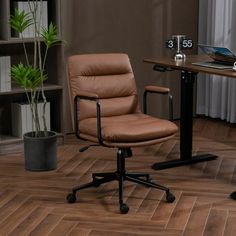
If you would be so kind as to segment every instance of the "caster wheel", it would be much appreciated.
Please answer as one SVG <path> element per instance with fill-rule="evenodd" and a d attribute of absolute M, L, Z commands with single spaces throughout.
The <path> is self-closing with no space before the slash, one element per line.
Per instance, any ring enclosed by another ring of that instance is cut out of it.
<path fill-rule="evenodd" d="M 236 192 L 232 192 L 230 195 L 231 198 L 235 200 L 236 200 Z"/>
<path fill-rule="evenodd" d="M 171 203 L 175 201 L 175 196 L 171 193 L 167 193 L 166 196 L 166 201 L 169 203 Z"/>
<path fill-rule="evenodd" d="M 67 199 L 66 197 L 68 203 L 74 203 L 76 200 L 76 195 L 72 193 L 71 193 L 67 195 Z"/>
<path fill-rule="evenodd" d="M 129 209 L 129 207 L 124 203 L 120 205 L 120 211 L 123 215 L 124 214 L 128 213 Z"/>

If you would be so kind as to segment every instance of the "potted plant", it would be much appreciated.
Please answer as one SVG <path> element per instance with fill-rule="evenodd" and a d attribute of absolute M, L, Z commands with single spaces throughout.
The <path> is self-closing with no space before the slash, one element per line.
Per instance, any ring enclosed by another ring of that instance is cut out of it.
<path fill-rule="evenodd" d="M 14 13 L 10 18 L 10 25 L 12 29 L 16 31 L 21 39 L 25 57 L 25 63 L 21 62 L 19 64 L 11 66 L 11 76 L 16 83 L 24 89 L 30 108 L 32 119 L 32 131 L 24 134 L 24 145 L 25 167 L 28 170 L 48 170 L 55 169 L 57 164 L 56 149 L 56 145 L 57 137 L 56 133 L 47 129 L 45 117 L 45 110 L 47 102 L 44 89 L 44 83 L 47 78 L 47 75 L 45 71 L 45 66 L 49 48 L 62 43 L 57 37 L 57 27 L 51 22 L 48 27 L 42 28 L 38 15 L 42 18 L 42 0 L 28 0 L 29 12 L 22 10 L 15 9 Z M 34 45 L 33 58 L 30 60 L 26 45 L 26 41 L 24 37 L 23 32 L 28 28 L 33 26 L 34 30 L 33 45 Z M 42 117 L 39 117 L 39 103 L 43 103 L 43 108 Z M 39 122 L 41 118 L 44 122 Z"/>

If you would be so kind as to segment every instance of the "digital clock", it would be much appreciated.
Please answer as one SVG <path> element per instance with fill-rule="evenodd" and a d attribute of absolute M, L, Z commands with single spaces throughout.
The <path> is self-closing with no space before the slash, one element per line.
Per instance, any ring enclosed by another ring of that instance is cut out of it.
<path fill-rule="evenodd" d="M 180 43 L 181 49 L 192 49 L 193 47 L 193 40 L 191 39 L 183 39 Z M 166 48 L 173 49 L 177 49 L 177 40 L 173 39 L 168 39 L 166 42 Z"/>
<path fill-rule="evenodd" d="M 189 38 L 185 38 L 187 37 L 184 35 L 173 35 L 172 38 L 167 40 L 165 44 L 166 48 L 173 49 L 171 50 L 175 49 L 176 51 L 175 58 L 174 56 L 175 60 L 185 60 L 186 56 L 181 50 L 186 49 L 192 49 L 193 47 L 193 40 Z"/>

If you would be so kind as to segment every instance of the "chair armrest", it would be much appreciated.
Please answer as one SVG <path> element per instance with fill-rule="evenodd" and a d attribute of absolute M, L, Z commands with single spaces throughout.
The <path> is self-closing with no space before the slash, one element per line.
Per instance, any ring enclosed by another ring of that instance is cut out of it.
<path fill-rule="evenodd" d="M 148 92 L 154 93 L 167 94 L 170 92 L 170 89 L 166 87 L 162 87 L 150 85 L 149 86 L 145 86 L 145 91 Z"/>
<path fill-rule="evenodd" d="M 143 111 L 145 115 L 147 112 L 147 94 L 150 93 L 154 93 L 164 95 L 168 95 L 169 99 L 169 119 L 172 120 L 173 120 L 173 99 L 171 94 L 170 93 L 170 89 L 167 87 L 162 87 L 152 85 L 146 86 L 145 85 L 145 90 L 143 96 Z"/>
<path fill-rule="evenodd" d="M 96 102 L 97 120 L 97 136 L 100 144 L 104 146 L 105 146 L 103 142 L 101 131 L 101 109 L 100 104 L 99 97 L 97 94 L 86 91 L 80 91 L 74 98 L 74 124 L 76 135 L 78 138 L 82 138 L 80 136 L 79 126 L 78 121 L 79 123 L 78 114 L 78 100 L 80 99 L 91 100 L 95 102 Z"/>

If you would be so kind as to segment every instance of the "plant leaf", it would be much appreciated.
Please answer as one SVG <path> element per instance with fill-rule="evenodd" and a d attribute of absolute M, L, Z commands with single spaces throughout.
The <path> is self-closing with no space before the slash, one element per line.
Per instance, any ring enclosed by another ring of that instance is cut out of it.
<path fill-rule="evenodd" d="M 48 25 L 48 29 L 44 28 L 43 29 L 42 38 L 43 36 L 44 42 L 48 48 L 49 48 L 56 45 L 60 44 L 62 42 L 61 40 L 57 38 L 57 28 L 53 23 L 50 23 L 49 27 Z"/>
<path fill-rule="evenodd" d="M 34 68 L 30 65 L 24 65 L 21 63 L 20 63 L 17 65 L 12 66 L 11 71 L 11 75 L 18 85 L 25 89 L 30 89 L 34 90 L 42 84 L 42 82 L 46 80 L 47 78 L 48 77 L 44 74 L 42 75 L 39 68 Z"/>
<path fill-rule="evenodd" d="M 25 13 L 25 11 L 20 11 L 17 9 L 15 9 L 14 13 L 10 18 L 10 23 L 9 21 L 11 28 L 12 28 L 18 32 L 20 33 L 24 33 L 22 32 L 31 25 L 33 24 L 33 20 L 32 17 L 29 16 L 32 14 L 28 13 Z"/>

